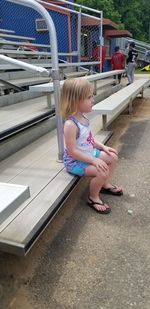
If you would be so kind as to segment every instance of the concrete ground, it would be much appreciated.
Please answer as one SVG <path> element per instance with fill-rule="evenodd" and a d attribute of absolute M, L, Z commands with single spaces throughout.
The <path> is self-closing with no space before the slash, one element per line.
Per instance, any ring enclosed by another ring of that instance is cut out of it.
<path fill-rule="evenodd" d="M 0 252 L 0 308 L 23 309 L 126 309 L 134 308 L 139 309 L 150 309 L 150 209 L 149 205 L 150 157 L 150 87 L 145 92 L 144 100 L 137 98 L 135 102 L 133 115 L 123 114 L 115 121 L 111 127 L 114 131 L 114 135 L 108 144 L 119 149 L 119 161 L 117 170 L 114 176 L 113 182 L 122 185 L 124 189 L 123 197 L 102 196 L 111 205 L 112 213 L 106 216 L 98 214 L 86 205 L 88 190 L 88 179 L 82 180 L 73 192 L 61 210 L 45 231 L 28 255 L 24 258 Z"/>

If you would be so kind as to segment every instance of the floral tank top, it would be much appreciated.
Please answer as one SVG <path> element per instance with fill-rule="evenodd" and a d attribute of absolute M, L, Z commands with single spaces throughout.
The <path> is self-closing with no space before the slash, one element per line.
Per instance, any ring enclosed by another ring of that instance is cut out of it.
<path fill-rule="evenodd" d="M 94 154 L 94 138 L 91 132 L 90 123 L 89 125 L 89 120 L 84 116 L 87 121 L 87 124 L 82 124 L 84 123 L 79 122 L 79 120 L 72 116 L 67 119 L 67 120 L 71 120 L 75 123 L 79 130 L 78 137 L 77 135 L 76 142 L 76 148 L 86 154 L 90 156 L 93 156 Z M 70 166 L 76 161 L 68 152 L 66 148 L 65 147 L 64 156 L 64 163 L 66 167 Z"/>

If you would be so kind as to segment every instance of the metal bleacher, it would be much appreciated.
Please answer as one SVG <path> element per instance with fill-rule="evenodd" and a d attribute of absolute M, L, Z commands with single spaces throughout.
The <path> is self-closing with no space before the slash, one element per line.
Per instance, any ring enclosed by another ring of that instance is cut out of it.
<path fill-rule="evenodd" d="M 150 63 L 150 56 L 148 59 L 146 56 L 146 52 L 149 51 L 150 51 L 150 45 L 149 43 L 145 43 L 145 42 L 133 39 L 127 37 L 125 38 L 121 38 L 117 39 L 117 42 L 124 54 L 127 54 L 128 52 L 128 51 L 127 47 L 129 43 L 134 41 L 136 46 L 136 48 L 138 52 L 138 60 L 141 64 L 143 62 L 148 63 Z"/>
<path fill-rule="evenodd" d="M 52 100 L 51 110 L 47 105 L 47 100 L 46 96 L 28 101 L 1 107 L 1 116 L 0 139 L 1 149 L 0 180 L 3 184 L 3 191 L 6 192 L 5 184 L 12 184 L 16 186 L 16 190 L 19 190 L 17 186 L 21 186 L 21 191 L 20 196 L 13 194 L 11 202 L 12 207 L 10 212 L 10 205 L 5 205 L 9 208 L 3 211 L 3 220 L 0 225 L 0 250 L 22 255 L 28 254 L 27 253 L 52 219 L 79 180 L 80 179 L 67 174 L 62 163 L 57 163 L 57 145 L 54 103 L 53 102 L 53 82 L 48 89 L 51 90 Z M 95 84 L 95 100 L 98 101 L 101 96 L 106 95 L 107 88 L 107 95 L 119 89 L 120 85 L 114 86 L 113 72 L 85 76 Z M 94 134 L 99 136 L 100 140 L 105 143 L 110 136 L 107 132 L 99 134 L 100 126 L 99 118 L 91 120 Z M 99 78 L 105 78 L 100 82 Z M 110 78 L 104 79 L 110 75 Z M 33 89 L 33 92 L 37 91 Z M 51 114 L 53 107 L 53 113 Z"/>

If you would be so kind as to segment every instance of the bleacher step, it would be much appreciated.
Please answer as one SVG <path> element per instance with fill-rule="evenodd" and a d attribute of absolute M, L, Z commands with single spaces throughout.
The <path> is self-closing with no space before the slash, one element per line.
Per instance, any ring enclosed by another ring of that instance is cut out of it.
<path fill-rule="evenodd" d="M 72 72 L 68 72 L 64 73 L 64 77 L 67 79 L 74 78 L 82 77 L 86 75 L 88 75 L 88 71 L 76 71 Z"/>
<path fill-rule="evenodd" d="M 0 224 L 14 212 L 18 207 L 19 206 L 30 197 L 30 193 L 29 188 L 28 186 L 15 184 L 7 183 L 0 182 Z"/>
<path fill-rule="evenodd" d="M 47 98 L 48 97 L 44 96 L 42 97 L 26 101 L 21 104 L 19 103 L 1 108 L 0 121 L 0 134 L 1 134 L 7 130 L 25 123 L 31 121 L 34 117 L 39 117 L 43 114 L 50 111 L 50 110 L 47 106 Z"/>

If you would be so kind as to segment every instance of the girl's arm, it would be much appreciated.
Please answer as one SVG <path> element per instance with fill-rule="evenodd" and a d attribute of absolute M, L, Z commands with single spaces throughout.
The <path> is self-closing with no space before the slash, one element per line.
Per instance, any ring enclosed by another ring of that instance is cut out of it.
<path fill-rule="evenodd" d="M 94 147 L 100 149 L 100 150 L 104 150 L 105 145 L 99 142 L 94 139 Z"/>
<path fill-rule="evenodd" d="M 94 147 L 99 149 L 105 152 L 106 152 L 109 156 L 111 151 L 112 152 L 116 154 L 118 157 L 118 152 L 113 148 L 106 146 L 103 144 L 97 141 L 94 141 Z"/>

